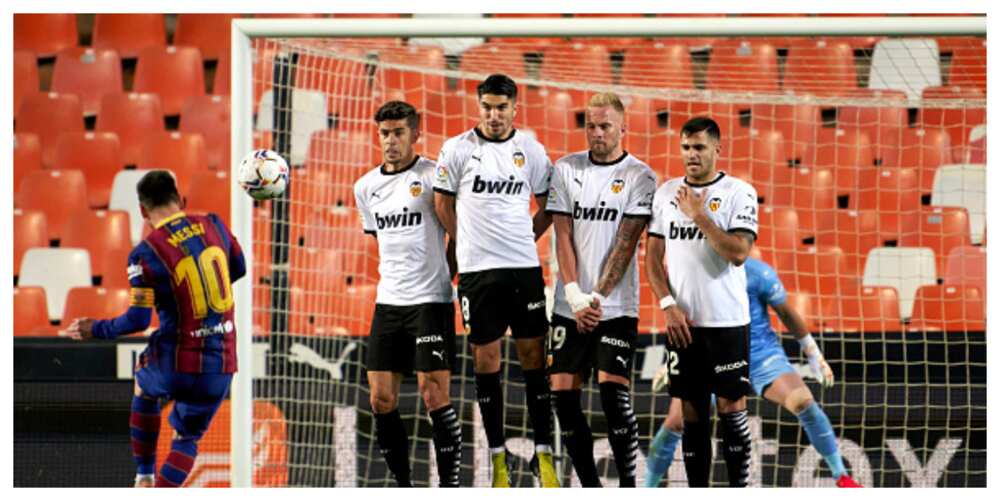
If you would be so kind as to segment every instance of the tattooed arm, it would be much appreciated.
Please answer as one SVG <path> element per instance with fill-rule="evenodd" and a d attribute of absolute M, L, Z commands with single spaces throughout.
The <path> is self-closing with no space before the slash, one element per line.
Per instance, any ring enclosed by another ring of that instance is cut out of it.
<path fill-rule="evenodd" d="M 648 222 L 649 218 L 644 216 L 630 216 L 626 215 L 623 219 L 617 233 L 615 243 L 611 253 L 606 262 L 595 291 L 606 298 L 621 280 L 634 256 L 639 239 Z"/>

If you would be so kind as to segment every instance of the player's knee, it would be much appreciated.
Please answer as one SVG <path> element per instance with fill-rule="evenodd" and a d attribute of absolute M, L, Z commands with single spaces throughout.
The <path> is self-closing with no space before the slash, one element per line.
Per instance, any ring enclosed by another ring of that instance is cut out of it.
<path fill-rule="evenodd" d="M 370 399 L 371 408 L 374 413 L 381 414 L 392 412 L 397 406 L 397 397 L 390 392 L 372 392 Z"/>
<path fill-rule="evenodd" d="M 517 340 L 517 349 L 519 360 L 524 369 L 538 369 L 543 367 L 544 357 L 544 345 L 541 337 L 536 339 Z"/>
<path fill-rule="evenodd" d="M 797 415 L 809 407 L 814 401 L 811 391 L 806 387 L 797 388 L 789 393 L 784 402 L 784 407 L 790 412 Z"/>
<path fill-rule="evenodd" d="M 449 403 L 449 396 L 443 385 L 438 384 L 430 378 L 427 378 L 419 383 L 419 389 L 421 397 L 429 411 L 433 411 L 445 406 Z"/>
<path fill-rule="evenodd" d="M 487 345 L 473 347 L 475 371 L 478 373 L 493 373 L 498 371 L 500 367 L 500 355 L 499 344 L 495 347 L 491 344 Z"/>

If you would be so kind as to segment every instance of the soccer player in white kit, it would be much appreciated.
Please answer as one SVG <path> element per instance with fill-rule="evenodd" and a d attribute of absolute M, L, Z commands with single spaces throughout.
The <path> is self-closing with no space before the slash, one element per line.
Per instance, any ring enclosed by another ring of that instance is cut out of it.
<path fill-rule="evenodd" d="M 690 487 L 707 487 L 711 465 L 711 395 L 715 393 L 723 436 L 723 453 L 731 486 L 744 487 L 748 483 L 751 440 L 747 422 L 746 396 L 753 392 L 749 375 L 749 301 L 746 291 L 747 278 L 743 267 L 757 234 L 757 193 L 750 184 L 715 169 L 721 151 L 719 127 L 711 118 L 695 117 L 681 127 L 681 147 L 686 176 L 669 180 L 658 189 L 654 197 L 645 261 L 647 277 L 665 315 L 668 341 L 675 348 L 678 357 L 677 374 L 671 376 L 670 393 L 681 400 L 685 431 L 683 439 L 685 466 Z"/>
<path fill-rule="evenodd" d="M 526 404 L 534 434 L 535 454 L 531 461 L 533 470 L 543 487 L 559 487 L 552 456 L 552 431 L 550 394 L 544 366 L 544 337 L 548 329 L 545 307 L 544 282 L 535 242 L 551 224 L 551 219 L 544 211 L 552 167 L 544 147 L 533 138 L 513 128 L 517 94 L 516 83 L 507 75 L 493 74 L 477 87 L 481 122 L 474 128 L 446 141 L 439 156 L 434 190 L 437 214 L 448 232 L 455 239 L 459 277 L 458 290 L 462 314 L 472 347 L 478 401 L 490 451 L 494 487 L 510 487 L 510 455 L 506 452 L 503 425 L 503 394 L 500 377 L 500 340 L 510 327 L 525 381 Z M 529 209 L 532 196 L 538 205 L 533 217 Z"/>
<path fill-rule="evenodd" d="M 383 163 L 360 178 L 354 186 L 355 199 L 365 232 L 377 238 L 380 259 L 379 270 L 380 277 L 368 345 L 366 366 L 378 445 L 399 486 L 411 486 L 408 435 L 398 410 L 398 397 L 402 378 L 416 370 L 419 390 L 430 416 L 441 487 L 458 487 L 461 458 L 461 424 L 449 398 L 449 383 L 455 359 L 455 334 L 450 265 L 446 258 L 445 231 L 435 215 L 432 192 L 436 162 L 414 154 L 413 144 L 419 137 L 419 117 L 413 105 L 400 101 L 390 101 L 381 106 L 374 116 L 383 153 Z"/>
<path fill-rule="evenodd" d="M 621 141 L 624 134 L 624 105 L 614 93 L 599 93 L 591 98 L 586 109 L 586 134 L 589 150 L 566 155 L 555 163 L 546 211 L 552 214 L 555 231 L 559 274 L 555 296 L 556 300 L 549 336 L 549 374 L 565 444 L 582 486 L 600 487 L 594 458 L 592 434 L 581 408 L 581 387 L 596 366 L 603 410 L 608 422 L 608 433 L 621 487 L 636 487 L 635 468 L 638 451 L 638 425 L 631 405 L 630 378 L 638 331 L 639 280 L 636 258 L 638 241 L 650 217 L 657 178 L 650 167 L 624 150 Z"/>

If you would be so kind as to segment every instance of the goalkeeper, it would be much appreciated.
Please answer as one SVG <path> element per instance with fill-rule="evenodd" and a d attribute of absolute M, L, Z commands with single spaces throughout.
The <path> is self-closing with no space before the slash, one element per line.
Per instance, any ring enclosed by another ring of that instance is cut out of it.
<path fill-rule="evenodd" d="M 807 328 L 803 319 L 786 301 L 786 291 L 776 272 L 767 263 L 749 257 L 744 264 L 746 270 L 751 320 L 750 359 L 750 379 L 757 394 L 783 407 L 796 416 L 812 444 L 824 459 L 836 480 L 837 487 L 861 487 L 848 474 L 839 450 L 831 423 L 796 370 L 792 367 L 776 333 L 772 330 L 767 310 L 768 304 L 772 307 L 784 325 L 797 337 L 803 353 L 807 357 L 812 375 L 827 388 L 834 384 L 833 372 Z M 680 399 L 671 400 L 668 415 L 650 445 L 645 480 L 645 487 L 657 487 L 672 461 L 676 447 L 682 437 L 683 427 Z M 669 364 L 661 369 L 654 381 L 654 391 L 669 381 Z"/>

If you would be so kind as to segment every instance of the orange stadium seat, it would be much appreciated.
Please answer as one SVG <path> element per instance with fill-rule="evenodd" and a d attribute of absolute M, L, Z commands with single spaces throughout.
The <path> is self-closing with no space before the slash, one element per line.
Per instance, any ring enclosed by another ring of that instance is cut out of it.
<path fill-rule="evenodd" d="M 367 126 L 375 112 L 373 95 L 369 80 L 367 63 L 358 61 L 310 54 L 301 54 L 296 65 L 295 88 L 320 91 L 326 95 L 328 113 L 337 117 L 337 127 L 352 126 L 362 123 Z M 415 87 L 405 87 L 405 98 L 413 98 L 420 93 L 421 75 L 407 72 L 407 84 Z M 335 47 L 337 54 L 364 59 L 366 50 L 355 47 Z M 409 64 L 423 64 L 418 62 L 408 63 L 399 59 L 398 63 Z M 418 106 L 422 115 L 426 115 L 426 110 Z M 443 54 L 441 62 L 443 68 Z M 399 88 L 402 93 L 404 87 Z"/>
<path fill-rule="evenodd" d="M 120 146 L 117 135 L 112 132 L 68 132 L 60 135 L 57 144 L 55 166 L 60 169 L 77 169 L 84 173 L 87 183 L 88 204 L 93 208 L 100 208 L 108 206 L 111 187 L 114 177 L 124 166 L 120 152 Z"/>
<path fill-rule="evenodd" d="M 107 211 L 103 210 L 91 211 L 87 210 L 74 215 L 68 222 L 64 235 L 60 243 L 60 247 L 71 248 L 82 248 L 87 250 L 91 257 L 91 272 L 93 276 L 107 277 L 109 273 L 122 273 L 124 262 L 110 269 L 105 269 L 102 257 L 110 252 L 128 252 L 132 247 L 130 235 L 129 216 L 127 212 L 118 210 Z"/>
<path fill-rule="evenodd" d="M 45 214 L 37 210 L 31 210 L 13 209 L 13 270 L 15 275 L 20 271 L 20 263 L 22 256 L 27 249 L 35 247 L 49 247 L 49 240 Z"/>
<path fill-rule="evenodd" d="M 585 113 L 585 101 L 580 94 L 574 92 L 560 91 L 551 92 L 551 88 L 545 102 L 545 119 L 544 126 L 535 129 L 539 139 L 546 148 L 548 154 L 553 161 L 569 153 L 582 150 L 587 148 L 583 120 L 581 120 Z"/>
<path fill-rule="evenodd" d="M 904 215 L 901 224 L 902 228 L 899 243 L 900 247 L 928 247 L 934 251 L 936 258 L 936 267 L 939 277 L 943 275 L 947 258 L 952 249 L 959 247 L 971 245 L 971 239 L 968 213 L 965 208 L 957 207 L 939 207 L 935 206 L 923 208 L 917 211 Z"/>
<path fill-rule="evenodd" d="M 167 115 L 178 115 L 186 99 L 193 96 L 205 95 L 205 82 L 201 54 L 196 47 L 168 46 L 164 47 L 149 47 L 142 50 L 139 54 L 133 87 L 134 92 L 153 93 L 159 95 L 163 113 Z"/>
<path fill-rule="evenodd" d="M 678 89 L 694 89 L 694 83 L 689 48 L 682 44 L 673 44 L 661 47 L 655 47 L 647 44 L 627 48 L 624 53 L 624 59 L 621 70 L 621 84 L 633 86 Z"/>
<path fill-rule="evenodd" d="M 126 271 L 128 261 L 128 257 L 132 249 L 129 247 L 123 248 L 117 247 L 106 249 L 103 255 L 92 257 L 92 265 L 100 268 L 102 274 L 101 286 L 110 288 L 117 287 L 129 288 L 130 286 Z"/>
<path fill-rule="evenodd" d="M 870 140 L 875 161 L 880 164 L 889 164 L 899 152 L 901 138 L 904 129 L 908 127 L 908 111 L 905 92 L 898 90 L 889 90 L 859 89 L 852 94 L 857 97 L 872 100 L 873 104 L 868 106 L 850 105 L 837 107 L 837 129 L 858 129 L 867 133 Z"/>
<path fill-rule="evenodd" d="M 106 94 L 102 99 L 101 111 L 96 121 L 96 130 L 114 132 L 118 135 L 121 147 L 122 161 L 127 165 L 137 165 L 142 159 L 142 148 L 147 136 L 165 130 L 162 108 L 157 94 L 139 93 Z"/>
<path fill-rule="evenodd" d="M 191 178 L 195 172 L 208 169 L 208 163 L 204 139 L 197 133 L 171 132 L 158 132 L 149 134 L 144 141 L 141 159 L 138 165 L 138 169 L 167 169 L 173 172 L 177 181 L 178 190 L 183 194 L 189 191 Z"/>
<path fill-rule="evenodd" d="M 45 167 L 54 167 L 56 146 L 58 137 L 62 132 L 82 132 L 84 128 L 83 112 L 78 97 L 73 94 L 47 93 L 38 93 L 24 97 L 22 101 L 16 124 L 16 132 L 26 132 L 36 134 L 41 143 L 42 162 Z"/>
<path fill-rule="evenodd" d="M 824 302 L 824 330 L 828 332 L 865 332 L 869 333 L 898 332 L 902 330 L 899 307 L 899 301 L 896 289 L 892 287 L 859 287 L 855 290 L 842 292 L 839 296 L 829 297 Z"/>
<path fill-rule="evenodd" d="M 377 293 L 376 285 L 350 286 L 345 293 L 336 298 L 332 305 L 330 318 L 323 319 L 324 329 L 320 334 L 337 335 L 368 336 Z"/>
<path fill-rule="evenodd" d="M 740 136 L 732 139 L 728 154 L 723 150 L 723 156 L 729 156 L 728 170 L 736 177 L 750 182 L 757 190 L 758 197 L 763 198 L 763 204 L 775 200 L 775 191 L 780 190 L 787 190 L 792 187 L 793 171 L 789 166 L 783 135 L 778 130 L 752 130 L 751 136 Z"/>
<path fill-rule="evenodd" d="M 14 205 L 19 207 L 19 192 L 21 183 L 28 173 L 33 171 L 42 169 L 41 152 L 38 135 L 30 133 L 15 133 L 13 140 L 13 174 Z"/>
<path fill-rule="evenodd" d="M 816 246 L 808 246 L 791 253 L 786 253 L 783 259 L 791 259 L 792 263 L 780 263 L 781 270 L 793 270 L 792 273 L 784 273 L 783 282 L 788 289 L 799 292 L 806 292 L 821 298 L 838 295 L 841 291 L 847 289 L 847 285 L 856 282 L 857 277 L 851 275 L 847 259 L 843 251 L 838 247 Z"/>
<path fill-rule="evenodd" d="M 857 208 L 863 210 L 876 210 L 883 213 L 890 212 L 899 213 L 917 210 L 921 204 L 918 174 L 915 168 L 879 168 L 875 173 L 860 175 Z"/>
<path fill-rule="evenodd" d="M 987 80 L 986 65 L 987 58 L 986 47 L 986 40 L 982 38 L 974 38 L 967 43 L 953 47 L 948 80 L 948 85 L 964 87 L 977 87 L 985 93 Z M 939 43 L 939 48 L 943 48 Z"/>
<path fill-rule="evenodd" d="M 944 285 L 957 285 L 978 287 L 984 294 L 984 299 L 987 290 L 986 283 L 986 271 L 987 253 L 985 247 L 961 246 L 950 249 L 945 266 L 944 279 Z"/>
<path fill-rule="evenodd" d="M 797 250 L 803 247 L 803 239 L 809 236 L 799 224 L 800 219 L 797 210 L 790 208 L 761 207 L 758 212 L 758 238 L 754 246 L 760 247 L 762 260 L 772 265 L 778 272 L 793 272 L 793 269 L 782 269 L 782 265 L 794 262 L 789 256 Z"/>
<path fill-rule="evenodd" d="M 838 129 L 820 128 L 817 137 L 817 144 L 807 150 L 805 161 L 806 165 L 815 169 L 831 169 L 835 177 L 834 184 L 837 195 L 844 195 L 857 198 L 858 177 L 873 175 L 875 171 L 874 167 L 875 163 L 870 138 L 866 133 L 858 129 Z"/>
<path fill-rule="evenodd" d="M 792 170 L 791 183 L 791 189 L 773 191 L 771 204 L 777 207 L 791 207 L 802 210 L 809 210 L 821 212 L 837 209 L 836 188 L 834 182 L 834 172 L 830 169 L 812 169 L 804 167 L 800 167 Z"/>
<path fill-rule="evenodd" d="M 51 91 L 75 94 L 81 99 L 84 115 L 93 115 L 99 112 L 101 99 L 104 94 L 123 92 L 123 83 L 121 62 L 117 52 L 112 49 L 97 49 L 85 47 L 74 47 L 61 50 L 57 55 L 52 78 Z"/>
<path fill-rule="evenodd" d="M 577 43 L 551 46 L 544 49 L 543 59 L 540 72 L 541 79 L 565 82 L 573 82 L 607 84 L 612 83 L 612 68 L 610 55 L 605 47 L 598 45 L 581 44 Z"/>
<path fill-rule="evenodd" d="M 982 291 L 975 287 L 948 285 L 926 285 L 917 289 L 913 307 L 913 314 L 907 330 L 913 331 L 940 330 L 952 332 L 973 331 L 985 331 L 986 305 Z"/>
<path fill-rule="evenodd" d="M 40 84 L 37 61 L 35 54 L 29 51 L 17 50 L 14 51 L 13 86 L 13 110 L 16 120 L 19 107 L 22 100 L 25 96 L 40 92 Z"/>
<path fill-rule="evenodd" d="M 858 88 L 853 49 L 848 43 L 832 40 L 808 40 L 789 48 L 784 70 L 783 88 L 799 93 L 820 95 L 849 94 Z"/>
<path fill-rule="evenodd" d="M 14 319 L 13 330 L 14 336 L 57 336 L 57 329 L 51 325 L 48 316 L 45 289 L 39 286 L 27 286 L 25 287 L 14 287 L 13 292 L 13 311 Z"/>
<path fill-rule="evenodd" d="M 876 210 L 838 210 L 832 214 L 819 218 L 816 229 L 815 244 L 819 246 L 836 246 L 842 249 L 847 260 L 847 265 L 852 274 L 860 272 L 868 252 L 872 249 L 883 245 L 884 238 L 880 232 L 880 224 L 886 218 Z M 898 234 L 898 215 L 894 227 L 887 232 L 894 240 Z M 885 227 L 889 227 L 890 223 L 885 223 Z"/>
<path fill-rule="evenodd" d="M 190 186 L 186 194 L 187 200 L 186 211 L 191 212 L 209 212 L 217 214 L 229 228 L 230 224 L 230 203 L 231 183 L 228 170 L 200 170 L 193 173 Z"/>
<path fill-rule="evenodd" d="M 491 43 L 487 43 L 466 49 L 462 54 L 459 69 L 464 72 L 477 73 L 489 75 L 502 68 L 505 73 L 516 81 L 527 76 L 524 53 L 522 49 L 503 44 Z M 467 93 L 476 93 L 476 87 L 482 79 L 470 79 L 463 80 L 463 87 Z"/>
<path fill-rule="evenodd" d="M 808 329 L 812 332 L 819 332 L 823 323 L 823 317 L 819 298 L 816 296 L 807 292 L 788 291 L 786 294 L 786 304 L 798 313 L 805 322 Z M 773 310 L 769 310 L 772 327 L 778 332 L 783 334 L 789 332 L 788 328 L 782 323 Z M 787 280 L 782 276 L 783 281 Z"/>
<path fill-rule="evenodd" d="M 762 104 L 751 105 L 751 127 L 761 130 L 777 130 L 781 132 L 785 141 L 786 155 L 790 160 L 797 160 L 804 161 L 808 148 L 816 144 L 818 131 L 821 123 L 821 110 L 819 106 L 811 104 Z"/>
<path fill-rule="evenodd" d="M 25 50 L 33 52 L 40 57 L 51 57 L 64 48 L 76 46 L 78 42 L 77 20 L 76 15 L 71 13 L 61 14 L 28 14 L 16 13 L 13 18 L 14 51 Z"/>
<path fill-rule="evenodd" d="M 706 89 L 746 92 L 779 92 L 779 70 L 776 46 L 762 41 L 736 39 L 713 44 L 706 76 Z"/>
<path fill-rule="evenodd" d="M 936 107 L 932 100 L 982 100 L 985 104 L 986 96 L 985 91 L 975 86 L 960 87 L 956 86 L 945 86 L 941 87 L 928 87 L 924 89 L 921 97 L 926 101 L 919 112 L 919 121 L 924 128 L 943 128 L 950 137 L 950 142 L 955 152 L 959 152 L 969 136 L 970 131 L 977 126 L 986 123 L 986 105 L 952 108 Z M 962 161 L 959 155 L 951 157 L 951 161 Z"/>
<path fill-rule="evenodd" d="M 164 14 L 111 14 L 105 13 L 95 15 L 93 30 L 93 47 L 115 49 L 123 59 L 132 59 L 138 57 L 140 52 L 147 47 L 164 47 L 167 41 Z"/>
<path fill-rule="evenodd" d="M 667 158 L 671 143 L 677 142 L 669 123 L 672 117 L 668 109 L 668 104 L 665 100 L 650 99 L 639 96 L 630 96 L 625 100 L 626 110 L 625 114 L 626 134 L 624 138 L 625 149 L 651 166 L 662 182 L 668 177 L 668 162 Z"/>
<path fill-rule="evenodd" d="M 216 60 L 230 51 L 230 35 L 231 21 L 236 18 L 241 17 L 237 14 L 202 14 L 183 13 L 178 15 L 173 40 L 174 45 L 198 47 L 205 60 Z"/>
<path fill-rule="evenodd" d="M 128 288 L 86 287 L 73 287 L 67 295 L 66 303 L 61 325 L 65 328 L 76 318 L 85 317 L 95 319 L 104 319 L 116 317 L 124 313 L 130 307 L 130 293 Z"/>
<path fill-rule="evenodd" d="M 940 165 L 949 163 L 951 145 L 951 141 L 947 133 L 939 128 L 917 128 L 915 129 L 904 129 L 902 133 L 898 158 L 888 163 L 889 166 L 914 167 L 918 169 L 919 186 L 921 193 L 931 193 L 935 172 Z"/>
<path fill-rule="evenodd" d="M 50 240 L 58 240 L 66 234 L 74 216 L 83 211 L 88 211 L 86 185 L 84 174 L 78 170 L 40 170 L 29 173 L 23 182 L 20 189 L 21 209 L 36 210 L 46 213 L 47 227 Z"/>
<path fill-rule="evenodd" d="M 230 57 L 228 54 L 224 54 L 219 58 L 213 78 L 212 93 L 216 95 L 230 95 L 231 68 Z M 262 86 L 252 84 L 254 92 L 254 110 L 258 105 L 260 97 L 264 90 Z M 255 72 L 255 76 L 259 74 Z"/>

